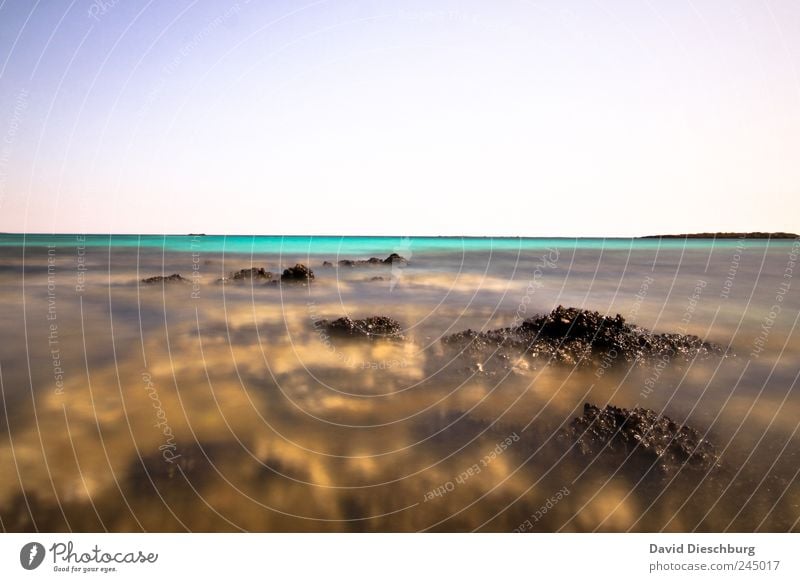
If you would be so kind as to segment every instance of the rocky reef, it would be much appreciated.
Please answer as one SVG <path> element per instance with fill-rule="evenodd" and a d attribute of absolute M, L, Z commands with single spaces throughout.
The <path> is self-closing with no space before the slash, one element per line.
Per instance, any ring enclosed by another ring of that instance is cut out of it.
<path fill-rule="evenodd" d="M 604 408 L 585 403 L 583 416 L 574 419 L 559 435 L 560 439 L 575 445 L 573 449 L 578 455 L 593 458 L 599 456 L 618 465 L 624 462 L 630 462 L 648 470 L 652 469 L 661 474 L 669 474 L 681 469 L 693 471 L 707 471 L 717 466 L 719 459 L 716 448 L 695 429 L 680 424 L 651 410 L 642 408 L 626 409 L 608 405 Z"/>
<path fill-rule="evenodd" d="M 281 276 L 281 281 L 298 282 L 306 282 L 314 279 L 315 276 L 312 270 L 306 266 L 298 263 L 294 267 L 290 267 L 284 270 Z"/>
<path fill-rule="evenodd" d="M 515 359 L 520 357 L 539 358 L 570 365 L 599 365 L 601 361 L 618 363 L 639 361 L 643 362 L 656 357 L 685 360 L 725 355 L 725 349 L 693 335 L 677 334 L 659 334 L 625 322 L 622 316 L 609 317 L 593 311 L 559 306 L 550 313 L 524 320 L 520 325 L 483 332 L 468 330 L 445 336 L 442 340 L 443 346 L 458 350 L 462 355 L 480 358 L 492 357 L 501 361 Z"/>
<path fill-rule="evenodd" d="M 142 279 L 141 282 L 148 285 L 162 283 L 189 283 L 190 281 L 179 274 L 175 273 L 168 276 L 155 276 L 147 278 Z"/>
<path fill-rule="evenodd" d="M 372 340 L 378 339 L 395 340 L 403 340 L 402 327 L 399 322 L 391 318 L 383 316 L 373 316 L 362 319 L 354 320 L 349 317 L 344 317 L 333 320 L 320 320 L 315 323 L 316 328 L 323 331 L 332 337 L 360 338 Z"/>
<path fill-rule="evenodd" d="M 381 259 L 376 257 L 372 257 L 368 259 L 360 259 L 356 260 L 350 259 L 343 259 L 338 261 L 337 265 L 340 267 L 378 266 L 384 265 L 401 264 L 407 264 L 408 260 L 396 253 L 392 253 L 385 259 Z M 334 265 L 329 261 L 323 261 L 323 267 L 333 267 Z"/>
<path fill-rule="evenodd" d="M 242 269 L 231 274 L 230 279 L 235 281 L 256 280 L 270 280 L 273 278 L 273 274 L 262 267 L 260 268 L 253 267 L 249 269 Z"/>
<path fill-rule="evenodd" d="M 229 277 L 224 277 L 217 280 L 217 283 L 227 283 L 231 282 L 236 283 L 255 282 L 278 283 L 275 279 L 275 275 L 271 272 L 262 267 L 252 267 L 238 270 L 230 273 Z"/>
<path fill-rule="evenodd" d="M 407 264 L 409 260 L 405 258 L 396 253 L 391 253 L 384 261 L 384 263 L 391 264 Z"/>

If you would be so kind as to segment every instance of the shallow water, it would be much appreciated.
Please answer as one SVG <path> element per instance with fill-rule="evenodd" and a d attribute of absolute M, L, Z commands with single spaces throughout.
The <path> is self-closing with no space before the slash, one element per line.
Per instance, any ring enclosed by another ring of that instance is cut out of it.
<path fill-rule="evenodd" d="M 3 235 L 0 239 L 0 369 L 3 409 L 0 419 L 0 512 L 3 530 L 141 531 L 472 531 L 797 531 L 800 508 L 798 441 L 800 336 L 796 330 L 800 304 L 796 241 L 708 241 L 605 239 L 438 239 L 299 237 L 26 237 Z M 440 345 L 442 336 L 466 329 L 495 329 L 561 304 L 623 315 L 630 322 L 660 332 L 692 333 L 729 348 L 737 356 L 655 366 L 592 368 L 519 363 L 493 376 L 463 365 Z M 719 469 L 708 472 L 681 470 L 666 476 L 624 463 L 582 458 L 557 436 L 561 427 L 580 414 L 584 403 L 650 408 L 703 432 L 722 454 Z M 387 315 L 401 321 L 407 342 L 351 342 L 325 337 L 313 322 L 343 316 Z M 217 278 L 253 265 L 275 271 L 299 262 L 310 265 L 317 277 L 310 285 L 217 284 Z M 411 259 L 408 265 L 324 269 L 322 261 L 386 256 L 393 251 Z M 178 272 L 191 283 L 142 286 L 140 278 Z"/>

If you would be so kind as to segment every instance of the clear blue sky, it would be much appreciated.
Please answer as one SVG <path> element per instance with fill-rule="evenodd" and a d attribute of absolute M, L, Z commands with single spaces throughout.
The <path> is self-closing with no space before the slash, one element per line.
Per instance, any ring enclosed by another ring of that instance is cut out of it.
<path fill-rule="evenodd" d="M 0 232 L 188 232 L 290 234 L 513 235 L 611 236 L 710 230 L 800 230 L 800 4 L 795 0 L 598 1 L 247 1 L 147 2 L 128 0 L 44 2 L 13 0 L 0 3 Z"/>

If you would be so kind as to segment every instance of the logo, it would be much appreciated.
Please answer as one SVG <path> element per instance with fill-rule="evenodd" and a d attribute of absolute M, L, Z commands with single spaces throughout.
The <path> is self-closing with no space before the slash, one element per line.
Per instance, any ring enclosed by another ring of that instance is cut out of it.
<path fill-rule="evenodd" d="M 40 566 L 45 557 L 45 549 L 43 545 L 37 542 L 29 542 L 23 546 L 20 552 L 20 562 L 23 568 L 27 570 L 33 570 Z"/>

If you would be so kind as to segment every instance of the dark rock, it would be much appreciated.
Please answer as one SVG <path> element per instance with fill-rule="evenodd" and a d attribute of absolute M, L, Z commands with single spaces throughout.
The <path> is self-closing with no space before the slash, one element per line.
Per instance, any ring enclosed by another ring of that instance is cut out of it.
<path fill-rule="evenodd" d="M 571 365 L 608 365 L 626 362 L 645 362 L 657 357 L 685 361 L 694 358 L 702 359 L 713 356 L 723 356 L 727 354 L 721 346 L 704 341 L 695 335 L 672 334 L 657 334 L 626 322 L 620 314 L 614 317 L 604 316 L 597 312 L 559 306 L 549 314 L 525 320 L 518 326 L 480 332 L 467 330 L 444 337 L 441 342 L 446 346 L 460 350 L 462 354 L 479 356 L 488 355 L 509 359 L 521 356 L 546 359 Z"/>
<path fill-rule="evenodd" d="M 296 266 L 285 269 L 281 277 L 281 281 L 308 281 L 314 279 L 314 274 L 311 269 L 302 264 L 296 264 Z"/>
<path fill-rule="evenodd" d="M 268 283 L 275 283 L 274 278 L 274 274 L 264 268 L 259 268 L 254 267 L 247 269 L 241 269 L 238 271 L 231 273 L 229 277 L 224 277 L 217 280 L 217 283 L 227 283 L 232 281 L 238 283 L 242 283 L 248 281 L 264 281 Z"/>
<path fill-rule="evenodd" d="M 391 264 L 397 263 L 402 264 L 407 264 L 408 260 L 396 253 L 393 253 L 383 261 L 384 263 Z"/>
<path fill-rule="evenodd" d="M 231 274 L 229 278 L 235 281 L 256 280 L 272 280 L 273 274 L 264 268 L 258 268 L 254 267 L 249 269 L 242 269 Z"/>
<path fill-rule="evenodd" d="M 337 265 L 344 267 L 351 267 L 369 265 L 375 266 L 376 265 L 381 265 L 385 262 L 383 260 L 375 257 L 364 260 L 356 260 L 344 259 L 339 261 Z"/>
<path fill-rule="evenodd" d="M 323 261 L 322 267 L 326 268 L 330 268 L 333 267 L 333 263 L 332 263 L 329 261 Z"/>
<path fill-rule="evenodd" d="M 716 449 L 695 429 L 681 425 L 649 409 L 637 408 L 630 410 L 607 405 L 604 409 L 585 403 L 583 416 L 574 419 L 559 437 L 576 444 L 575 449 L 580 455 L 593 457 L 600 455 L 619 463 L 628 461 L 644 465 L 649 470 L 651 466 L 661 473 L 671 473 L 683 468 L 698 471 L 706 471 L 715 467 L 719 459 Z"/>
<path fill-rule="evenodd" d="M 396 253 L 393 253 L 385 259 L 381 259 L 376 257 L 372 257 L 366 260 L 362 259 L 355 260 L 349 259 L 343 259 L 338 262 L 338 266 L 343 267 L 372 266 L 376 266 L 399 263 L 407 264 L 408 260 Z"/>
<path fill-rule="evenodd" d="M 377 276 L 370 278 L 370 281 L 385 281 L 385 278 L 380 276 Z"/>
<path fill-rule="evenodd" d="M 332 336 L 358 338 L 400 340 L 404 339 L 401 333 L 402 327 L 399 322 L 391 318 L 383 316 L 374 316 L 363 319 L 354 320 L 349 317 L 343 317 L 332 321 L 322 320 L 316 322 L 315 326 Z"/>
<path fill-rule="evenodd" d="M 168 276 L 155 276 L 147 278 L 141 280 L 142 283 L 146 284 L 169 283 L 189 283 L 190 281 L 179 274 L 176 273 Z"/>

